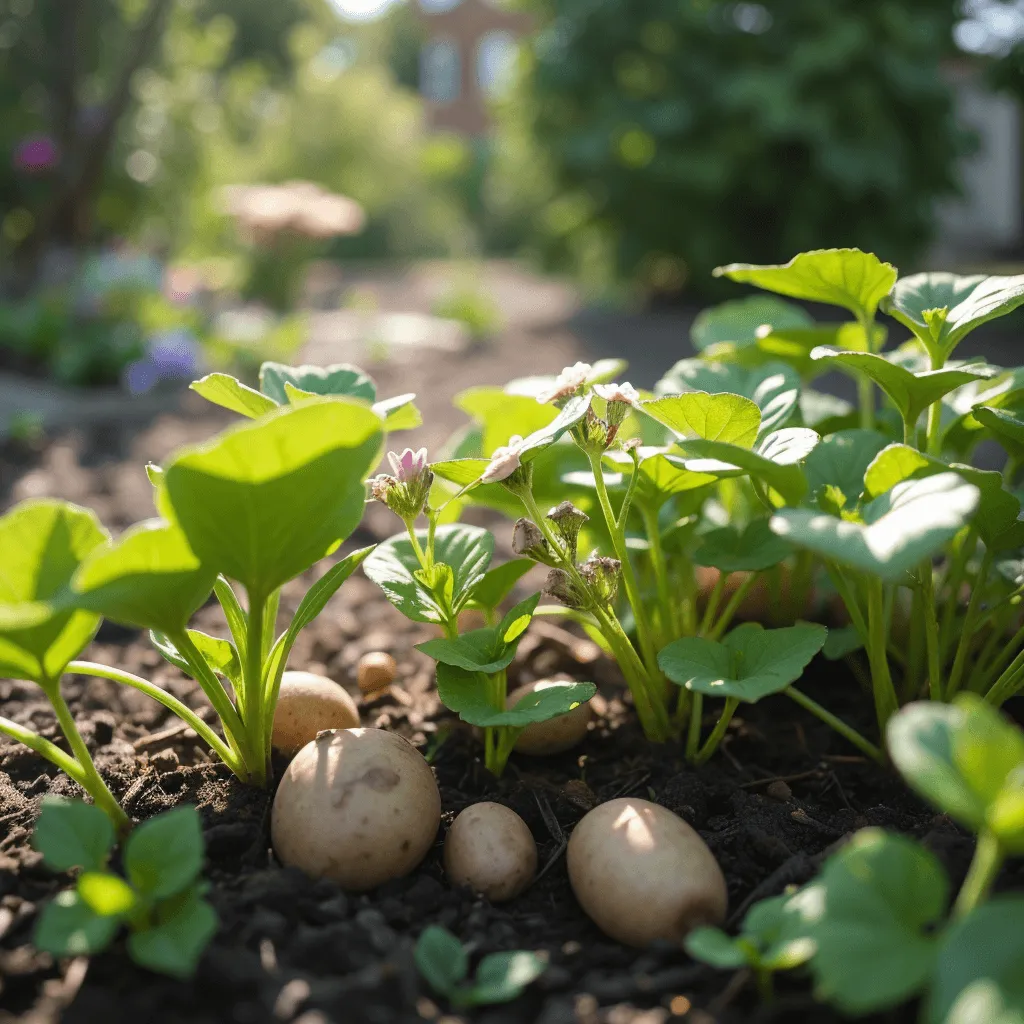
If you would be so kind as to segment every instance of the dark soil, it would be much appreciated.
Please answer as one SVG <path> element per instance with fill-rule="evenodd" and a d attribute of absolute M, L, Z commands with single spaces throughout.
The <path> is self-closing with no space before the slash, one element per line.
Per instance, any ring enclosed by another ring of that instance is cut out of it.
<path fill-rule="evenodd" d="M 600 684 L 595 727 L 579 750 L 549 760 L 514 758 L 500 783 L 484 772 L 475 739 L 442 711 L 431 686 L 431 661 L 411 648 L 433 631 L 407 621 L 360 575 L 349 581 L 299 641 L 290 666 L 324 672 L 355 692 L 354 664 L 366 650 L 390 650 L 399 662 L 399 682 L 361 707 L 364 724 L 401 731 L 431 757 L 443 798 L 444 823 L 431 852 L 413 875 L 359 896 L 276 865 L 269 843 L 270 794 L 248 789 L 229 776 L 163 708 L 136 692 L 102 680 L 66 679 L 65 694 L 109 784 L 136 820 L 188 800 L 199 806 L 204 824 L 211 895 L 222 923 L 193 980 L 180 984 L 133 966 L 120 944 L 96 959 L 56 963 L 30 946 L 37 911 L 67 880 L 46 870 L 28 844 L 40 799 L 48 793 L 75 795 L 75 786 L 31 752 L 0 740 L 0 1020 L 173 1024 L 341 1021 L 374 1024 L 456 1019 L 417 976 L 411 953 L 417 935 L 428 923 L 443 923 L 480 954 L 507 949 L 543 950 L 551 962 L 546 974 L 516 1002 L 470 1014 L 477 1021 L 606 1024 L 826 1022 L 838 1019 L 812 1002 L 806 980 L 781 978 L 777 1002 L 761 1006 L 748 979 L 695 964 L 677 947 L 630 950 L 604 937 L 579 910 L 568 884 L 563 853 L 567 837 L 582 814 L 597 803 L 626 794 L 652 799 L 681 815 L 701 833 L 719 860 L 728 882 L 733 923 L 752 901 L 811 878 L 825 853 L 859 827 L 879 824 L 919 838 L 938 854 L 956 882 L 965 874 L 974 840 L 914 798 L 894 776 L 862 760 L 836 736 L 783 697 L 764 701 L 736 718 L 721 752 L 700 771 L 686 766 L 676 745 L 653 748 L 642 739 L 614 668 L 586 642 L 548 625 L 537 625 L 522 643 L 511 684 L 563 671 Z M 227 419 L 188 405 L 185 415 L 161 419 L 134 438 L 115 427 L 62 437 L 40 450 L 0 448 L 0 506 L 29 495 L 59 495 L 90 505 L 112 529 L 152 514 L 144 461 L 163 458 L 178 444 L 207 437 Z M 498 907 L 447 885 L 440 862 L 444 830 L 461 808 L 480 799 L 499 800 L 522 814 L 537 840 L 542 871 L 534 886 L 513 902 Z M 196 686 L 162 661 L 144 636 L 106 626 L 85 656 L 146 675 L 199 709 L 206 700 Z M 815 664 L 802 684 L 811 694 L 870 733 L 869 703 L 836 665 Z M 30 684 L 0 680 L 3 713 L 58 739 L 50 708 Z M 461 373 L 479 376 L 478 369 L 439 360 L 429 369 L 437 389 L 420 388 L 430 406 L 444 409 Z M 389 536 L 396 521 L 376 507 L 351 545 Z M 198 614 L 198 628 L 219 633 L 225 625 L 215 604 Z M 566 353 L 557 345 L 536 360 L 535 373 L 560 367 Z M 285 588 L 283 611 L 293 611 L 309 579 Z M 1001 879 L 1002 886 L 1024 887 L 1019 861 Z M 910 1006 L 877 1020 L 910 1022 L 916 1015 Z M 401 391 L 400 381 L 382 382 L 383 395 Z M 499 549 L 507 543 L 508 525 L 497 529 Z"/>

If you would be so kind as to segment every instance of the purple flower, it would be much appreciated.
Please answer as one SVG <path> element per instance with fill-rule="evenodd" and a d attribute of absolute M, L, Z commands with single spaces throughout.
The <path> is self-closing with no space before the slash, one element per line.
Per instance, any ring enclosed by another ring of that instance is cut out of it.
<path fill-rule="evenodd" d="M 125 368 L 122 374 L 123 384 L 132 395 L 138 395 L 150 391 L 159 380 L 159 372 L 149 357 L 130 362 Z"/>
<path fill-rule="evenodd" d="M 149 346 L 149 357 L 160 378 L 182 378 L 194 376 L 198 368 L 200 360 L 199 347 L 194 335 L 186 327 L 163 332 L 152 337 Z"/>
<path fill-rule="evenodd" d="M 56 144 L 50 136 L 39 134 L 25 137 L 15 147 L 12 160 L 12 164 L 16 170 L 29 174 L 35 174 L 45 172 L 55 166 L 59 158 L 59 152 Z"/>
<path fill-rule="evenodd" d="M 401 483 L 408 484 L 416 481 L 428 470 L 428 450 L 424 447 L 414 452 L 412 449 L 406 448 L 400 456 L 393 452 L 389 452 L 387 457 L 396 479 Z"/>

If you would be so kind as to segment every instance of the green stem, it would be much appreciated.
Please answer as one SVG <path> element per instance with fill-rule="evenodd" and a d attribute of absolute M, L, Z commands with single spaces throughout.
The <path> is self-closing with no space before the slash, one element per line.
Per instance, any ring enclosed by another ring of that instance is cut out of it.
<path fill-rule="evenodd" d="M 247 621 L 247 657 L 243 665 L 243 684 L 246 694 L 247 719 L 244 724 L 251 756 L 249 767 L 254 786 L 264 787 L 267 783 L 270 753 L 265 741 L 267 708 L 264 700 L 263 677 L 263 639 L 266 597 L 256 592 L 248 592 L 249 602 Z"/>
<path fill-rule="evenodd" d="M 686 757 L 689 762 L 694 763 L 698 755 L 703 709 L 703 694 L 693 690 L 690 712 L 690 716 L 686 748 Z"/>
<path fill-rule="evenodd" d="M 1024 625 L 1017 631 L 1009 642 L 1003 645 L 1002 649 L 996 654 L 1000 644 L 1005 638 L 1006 623 L 993 628 L 993 634 L 979 658 L 979 663 L 985 665 L 977 684 L 977 692 L 983 693 L 987 690 L 993 676 L 1003 672 L 1014 656 L 1013 652 L 1019 650 L 1024 641 Z"/>
<path fill-rule="evenodd" d="M 657 673 L 657 652 L 653 643 L 647 610 L 641 596 L 625 540 L 624 529 L 620 524 L 612 509 L 603 474 L 603 469 L 600 455 L 589 451 L 588 456 L 593 471 L 598 498 L 611 538 L 614 551 L 621 564 L 622 578 L 626 594 L 633 611 L 638 641 L 644 662 L 649 672 Z"/>
<path fill-rule="evenodd" d="M 985 901 L 997 877 L 1003 862 L 1005 854 L 999 841 L 991 832 L 984 830 L 978 836 L 976 850 L 966 878 L 958 895 L 953 911 L 954 918 L 961 918 Z"/>
<path fill-rule="evenodd" d="M 727 698 L 723 709 L 715 726 L 705 742 L 693 760 L 694 764 L 698 766 L 705 764 L 717 749 L 739 704 L 739 700 L 735 698 Z"/>
<path fill-rule="evenodd" d="M 937 457 L 940 455 L 940 433 L 942 404 L 940 399 L 931 404 L 928 408 L 926 432 L 926 452 L 930 455 Z M 930 347 L 931 370 L 941 370 L 945 363 L 945 357 L 943 353 Z"/>
<path fill-rule="evenodd" d="M 821 705 L 791 685 L 783 691 L 788 696 L 801 706 L 813 714 L 867 756 L 878 763 L 884 765 L 885 757 L 881 749 L 870 742 L 857 731 L 830 712 Z"/>
<path fill-rule="evenodd" d="M 875 708 L 880 732 L 883 736 L 887 722 L 898 711 L 898 704 L 889 668 L 887 653 L 887 635 L 885 611 L 885 597 L 882 580 L 873 578 L 867 580 L 868 610 L 868 639 L 867 650 L 871 674 Z"/>
<path fill-rule="evenodd" d="M 67 775 L 82 788 L 87 790 L 87 777 L 79 762 L 50 741 L 31 730 L 20 725 L 0 715 L 0 732 L 21 743 L 48 760 Z"/>
<path fill-rule="evenodd" d="M 660 638 L 662 646 L 674 638 L 674 618 L 670 587 L 664 549 L 661 541 L 657 510 L 645 505 L 639 506 L 648 540 L 650 557 L 658 599 L 658 614 L 660 629 Z"/>
<path fill-rule="evenodd" d="M 698 635 L 706 636 L 714 619 L 721 601 L 729 574 L 720 571 L 716 581 L 709 596 L 702 619 L 698 628 Z"/>
<path fill-rule="evenodd" d="M 1021 651 L 1001 674 L 986 695 L 986 700 L 995 706 L 999 707 L 1016 692 L 1019 687 L 1021 674 L 1024 670 L 1024 651 Z"/>
<path fill-rule="evenodd" d="M 729 600 L 714 626 L 706 635 L 708 639 L 718 640 L 728 628 L 740 607 L 757 580 L 757 575 L 751 572 L 735 591 Z"/>
<path fill-rule="evenodd" d="M 959 691 L 967 657 L 973 641 L 977 615 L 993 559 L 993 555 L 990 549 L 986 549 L 978 575 L 975 579 L 956 650 L 946 689 L 946 700 L 950 699 Z"/>
<path fill-rule="evenodd" d="M 131 673 L 101 664 L 85 661 L 72 661 L 64 670 L 69 673 L 108 679 L 137 689 L 161 704 L 192 728 L 224 762 L 234 774 L 244 778 L 245 774 L 244 764 L 234 751 L 188 706 L 160 687 Z"/>
<path fill-rule="evenodd" d="M 421 567 L 425 569 L 430 568 L 432 564 L 432 560 L 428 560 L 427 554 L 423 549 L 417 537 L 412 520 L 406 522 L 407 530 L 414 552 Z"/>
<path fill-rule="evenodd" d="M 119 835 L 126 835 L 131 826 L 130 820 L 97 771 L 90 753 L 79 731 L 68 706 L 61 693 L 59 680 L 43 680 L 40 684 L 52 704 L 62 731 L 71 749 L 72 754 L 82 770 L 82 780 L 80 784 L 112 821 Z"/>
<path fill-rule="evenodd" d="M 921 606 L 924 623 L 927 662 L 929 694 L 932 700 L 943 700 L 939 644 L 939 629 L 935 606 L 933 568 L 930 558 L 923 562 L 920 569 L 921 585 Z"/>
<path fill-rule="evenodd" d="M 940 651 L 943 658 L 947 656 L 951 645 L 953 626 L 959 603 L 959 594 L 967 565 L 978 543 L 978 534 L 972 529 L 968 529 L 955 546 L 951 565 L 948 571 L 948 579 L 940 631 Z"/>
<path fill-rule="evenodd" d="M 868 630 L 866 621 L 854 589 L 840 568 L 836 563 L 826 562 L 826 568 L 832 581 L 840 595 L 849 614 L 852 622 L 866 647 L 868 640 Z"/>
<path fill-rule="evenodd" d="M 874 386 L 872 381 L 865 377 L 858 377 L 858 401 L 860 413 L 860 424 L 862 429 L 870 430 L 874 429 Z"/>

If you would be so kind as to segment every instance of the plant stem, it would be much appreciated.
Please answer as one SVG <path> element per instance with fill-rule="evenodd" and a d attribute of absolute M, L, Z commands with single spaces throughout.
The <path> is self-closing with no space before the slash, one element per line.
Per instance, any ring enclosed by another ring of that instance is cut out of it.
<path fill-rule="evenodd" d="M 872 687 L 879 730 L 883 736 L 888 720 L 898 711 L 898 704 L 888 664 L 884 589 L 881 579 L 870 578 L 866 581 L 868 598 L 868 639 L 867 650 L 872 680 Z"/>
<path fill-rule="evenodd" d="M 422 568 L 427 569 L 432 566 L 432 560 L 428 560 L 427 554 L 423 549 L 417 537 L 412 521 L 406 522 L 407 530 L 415 554 Z"/>
<path fill-rule="evenodd" d="M 674 638 L 673 610 L 665 555 L 661 540 L 657 510 L 643 504 L 638 506 L 642 517 L 649 544 L 649 552 L 658 598 L 658 614 L 660 630 L 660 646 Z"/>
<path fill-rule="evenodd" d="M 82 738 L 69 708 L 60 691 L 59 680 L 41 680 L 40 684 L 51 702 L 61 729 L 82 772 L 80 784 L 112 821 L 119 835 L 124 836 L 130 829 L 132 823 L 97 771 L 90 753 Z"/>
<path fill-rule="evenodd" d="M 826 568 L 832 581 L 838 591 L 851 618 L 853 624 L 866 648 L 868 641 L 868 627 L 854 589 L 837 564 L 832 562 L 826 562 Z"/>
<path fill-rule="evenodd" d="M 698 630 L 698 635 L 706 636 L 720 604 L 725 588 L 728 574 L 719 570 L 719 575 L 709 596 Z"/>
<path fill-rule="evenodd" d="M 245 776 L 244 764 L 234 751 L 190 708 L 165 690 L 149 681 L 125 671 L 88 661 L 72 661 L 64 670 L 69 673 L 109 679 L 115 682 L 135 688 L 156 700 L 191 727 L 224 762 L 235 775 Z"/>
<path fill-rule="evenodd" d="M 986 899 L 1003 863 L 1005 854 L 999 841 L 991 832 L 984 830 L 979 833 L 975 854 L 966 878 L 958 895 L 953 911 L 954 918 L 962 918 Z"/>
<path fill-rule="evenodd" d="M 1019 689 L 1021 674 L 1024 670 L 1024 651 L 1021 651 L 1001 674 L 986 695 L 986 700 L 998 708 Z"/>
<path fill-rule="evenodd" d="M 7 718 L 0 716 L 0 732 L 21 743 L 48 760 L 65 773 L 82 788 L 87 790 L 86 774 L 77 760 L 62 750 L 58 746 L 32 730 L 22 726 Z"/>
<path fill-rule="evenodd" d="M 690 712 L 690 716 L 686 748 L 686 757 L 689 762 L 694 763 L 698 755 L 703 709 L 703 694 L 697 691 L 693 691 Z"/>
<path fill-rule="evenodd" d="M 978 610 L 993 559 L 993 555 L 990 549 L 986 549 L 978 575 L 975 579 L 956 650 L 956 653 L 946 688 L 946 700 L 951 699 L 959 690 L 967 658 L 973 639 Z"/>
<path fill-rule="evenodd" d="M 624 524 L 620 524 L 612 509 L 604 477 L 601 456 L 593 452 L 587 454 L 593 471 L 598 499 L 611 537 L 613 549 L 620 562 L 624 587 L 634 615 L 638 640 L 645 664 L 651 673 L 657 673 L 657 652 L 653 643 L 646 606 L 642 600 L 636 578 L 625 541 Z"/>
<path fill-rule="evenodd" d="M 930 699 L 942 701 L 943 697 L 939 648 L 939 630 L 935 607 L 933 575 L 933 568 L 930 558 L 922 563 L 920 570 L 921 586 L 921 607 L 924 626 L 927 658 L 928 684 Z"/>
<path fill-rule="evenodd" d="M 821 705 L 794 687 L 789 685 L 783 692 L 800 705 L 813 714 L 866 755 L 881 765 L 885 765 L 885 757 L 881 749 L 870 742 L 857 731 L 827 710 Z"/>
<path fill-rule="evenodd" d="M 727 698 L 723 709 L 715 726 L 705 742 L 693 759 L 693 763 L 698 766 L 705 764 L 715 752 L 726 732 L 729 724 L 739 703 L 737 698 Z"/>
<path fill-rule="evenodd" d="M 1012 660 L 1014 651 L 1019 651 L 1024 641 L 1024 624 L 1020 627 L 1009 642 L 1004 645 L 998 654 L 994 654 L 1001 641 L 1005 639 L 1005 629 L 1007 624 L 1002 624 L 993 629 L 993 634 L 979 658 L 979 663 L 985 663 L 985 667 L 977 686 L 977 692 L 984 693 L 988 687 L 992 676 L 1002 672 Z"/>
<path fill-rule="evenodd" d="M 757 580 L 757 574 L 749 573 L 732 595 L 712 629 L 706 633 L 707 639 L 718 640 L 728 628 L 740 607 Z"/>
<path fill-rule="evenodd" d="M 267 783 L 270 752 L 265 741 L 267 709 L 263 697 L 263 639 L 266 598 L 261 594 L 250 591 L 247 621 L 247 657 L 243 667 L 243 684 L 246 694 L 247 719 L 244 724 L 248 739 L 251 758 L 249 769 L 253 784 L 262 788 Z"/>
<path fill-rule="evenodd" d="M 972 556 L 978 541 L 978 534 L 972 529 L 968 529 L 954 546 L 954 553 L 948 573 L 948 592 L 945 599 L 940 631 L 940 650 L 942 658 L 946 657 L 950 648 L 952 628 L 959 600 L 959 594 L 967 564 Z"/>

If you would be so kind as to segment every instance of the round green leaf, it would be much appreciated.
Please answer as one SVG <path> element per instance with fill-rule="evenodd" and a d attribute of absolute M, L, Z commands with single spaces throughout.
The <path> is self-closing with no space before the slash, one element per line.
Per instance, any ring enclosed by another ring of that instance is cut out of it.
<path fill-rule="evenodd" d="M 347 364 L 336 364 L 325 367 L 306 365 L 295 367 L 269 361 L 263 363 L 260 370 L 260 386 L 262 393 L 281 406 L 290 402 L 285 385 L 290 385 L 299 391 L 322 396 L 352 398 L 371 403 L 376 401 L 376 385 L 368 375 L 357 367 Z"/>
<path fill-rule="evenodd" d="M 33 942 L 37 949 L 57 957 L 86 956 L 101 952 L 107 947 L 120 928 L 120 920 L 115 916 L 102 916 L 93 911 L 74 888 L 60 893 L 44 907 L 34 931 Z"/>
<path fill-rule="evenodd" d="M 253 419 L 272 411 L 277 407 L 277 403 L 260 392 L 248 387 L 230 375 L 222 373 L 211 373 L 192 383 L 190 388 L 212 403 Z"/>
<path fill-rule="evenodd" d="M 229 429 L 206 445 L 181 451 L 165 471 L 166 487 L 176 518 L 193 550 L 205 567 L 239 581 L 252 593 L 266 595 L 325 556 L 352 532 L 362 517 L 365 493 L 363 481 L 378 458 L 382 435 L 380 418 L 368 408 L 345 400 L 323 399 L 273 412 L 259 421 Z"/>
<path fill-rule="evenodd" d="M 761 424 L 761 412 L 751 399 L 734 394 L 709 394 L 698 390 L 679 395 L 672 395 L 641 403 L 641 410 L 682 438 L 698 438 L 732 444 L 747 449 L 751 448 L 757 437 Z"/>
<path fill-rule="evenodd" d="M 140 892 L 154 899 L 162 899 L 178 894 L 196 879 L 202 867 L 204 848 L 200 819 L 194 806 L 185 805 L 163 813 L 142 823 L 130 835 L 124 851 L 124 862 L 127 875 L 133 886 Z"/>
<path fill-rule="evenodd" d="M 807 328 L 813 326 L 813 319 L 800 307 L 771 296 L 754 295 L 732 300 L 704 310 L 696 317 L 691 328 L 691 338 L 696 349 L 703 351 L 714 345 L 729 343 L 741 347 L 755 344 L 765 327 L 775 330 L 790 328 Z"/>
<path fill-rule="evenodd" d="M 762 571 L 780 563 L 791 553 L 792 549 L 788 542 L 772 533 L 766 518 L 751 521 L 743 530 L 732 526 L 726 526 L 705 533 L 692 559 L 698 565 L 715 567 L 725 573 Z"/>
<path fill-rule="evenodd" d="M 436 993 L 447 997 L 467 976 L 469 967 L 466 953 L 459 939 L 441 925 L 431 925 L 423 930 L 414 948 L 414 960 L 421 975 Z"/>
<path fill-rule="evenodd" d="M 107 814 L 95 806 L 81 801 L 49 796 L 44 799 L 32 837 L 32 847 L 41 853 L 48 867 L 56 871 L 67 871 L 76 867 L 97 872 L 105 867 L 115 841 L 114 828 Z"/>
<path fill-rule="evenodd" d="M 80 898 L 96 913 L 104 917 L 121 916 L 128 913 L 136 905 L 136 895 L 130 886 L 118 876 L 110 873 L 90 871 L 79 876 L 76 887 Z"/>
<path fill-rule="evenodd" d="M 129 954 L 136 963 L 151 970 L 179 978 L 187 978 L 193 974 L 203 952 L 217 930 L 217 916 L 213 908 L 201 895 L 198 888 L 193 888 L 160 906 L 157 913 L 157 922 L 151 927 L 132 933 L 128 939 Z"/>
<path fill-rule="evenodd" d="M 882 434 L 872 430 L 851 429 L 839 431 L 824 438 L 807 457 L 805 468 L 812 501 L 818 503 L 827 487 L 831 493 L 841 493 L 845 501 L 843 507 L 855 507 L 865 485 L 865 475 L 875 456 L 886 446 L 886 438 Z"/>
<path fill-rule="evenodd" d="M 508 1002 L 519 997 L 525 988 L 544 973 L 547 968 L 546 960 L 531 952 L 521 950 L 490 954 L 482 959 L 477 970 L 473 984 L 461 1002 L 476 1005 L 487 1005 Z"/>
<path fill-rule="evenodd" d="M 85 557 L 109 539 L 93 512 L 59 500 L 45 499 L 22 502 L 0 519 L 0 675 L 38 681 L 57 678 L 91 640 L 100 622 L 99 615 L 67 607 L 62 601 L 72 577 Z"/>
<path fill-rule="evenodd" d="M 749 958 L 746 949 L 737 941 L 718 928 L 705 926 L 693 930 L 685 937 L 684 948 L 692 958 L 722 970 L 738 969 L 748 964 Z"/>
<path fill-rule="evenodd" d="M 821 650 L 827 635 L 826 628 L 817 624 L 803 623 L 779 629 L 766 629 L 755 623 L 745 623 L 732 630 L 722 641 L 716 641 L 701 637 L 686 637 L 673 642 L 660 651 L 658 664 L 670 680 L 690 690 L 714 697 L 731 698 L 753 703 L 768 695 L 779 692 L 799 678 L 810 661 Z"/>

